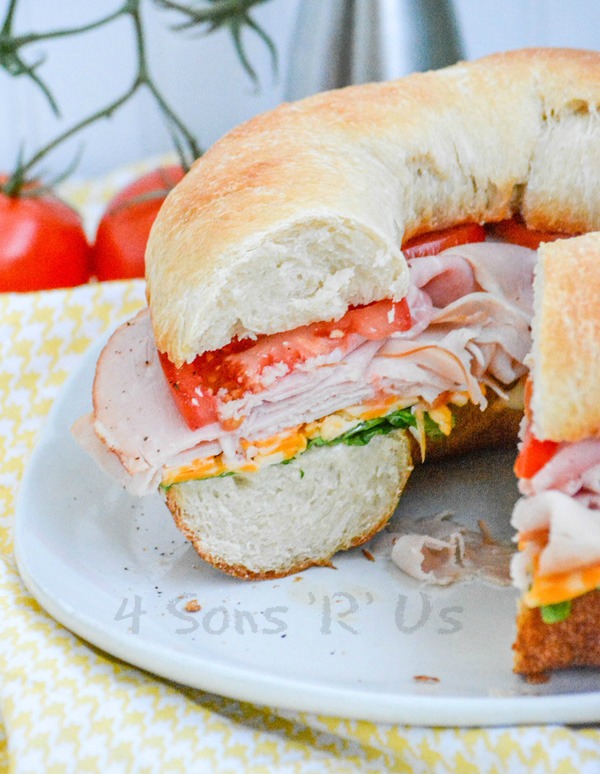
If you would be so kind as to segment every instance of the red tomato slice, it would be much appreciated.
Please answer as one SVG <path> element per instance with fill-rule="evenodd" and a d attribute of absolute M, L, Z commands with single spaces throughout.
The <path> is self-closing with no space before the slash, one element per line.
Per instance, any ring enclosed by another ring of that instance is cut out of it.
<path fill-rule="evenodd" d="M 524 439 L 514 466 L 515 473 L 519 478 L 530 479 L 553 457 L 559 444 L 552 441 L 539 441 L 533 434 L 529 426 L 527 426 Z M 524 400 L 525 415 L 530 423 L 532 421 L 531 402 L 533 394 L 533 381 L 529 378 L 525 381 Z"/>
<path fill-rule="evenodd" d="M 485 241 L 486 233 L 484 227 L 478 224 L 460 224 L 455 226 L 425 234 L 409 240 L 402 245 L 402 250 L 407 260 L 409 259 L 437 254 L 449 248 L 464 244 Z"/>
<path fill-rule="evenodd" d="M 351 309 L 338 321 L 316 323 L 268 336 L 260 336 L 256 339 L 234 340 L 220 350 L 203 353 L 191 363 L 177 368 L 162 354 L 161 362 L 175 400 L 190 429 L 197 429 L 217 419 L 215 395 L 221 390 L 226 391 L 223 400 L 238 399 L 248 391 L 258 392 L 265 388 L 260 379 L 266 367 L 283 365 L 291 371 L 299 364 L 319 355 L 327 355 L 338 347 L 347 348 L 350 334 L 357 334 L 372 340 L 382 339 L 394 332 L 408 330 L 411 324 L 410 314 L 406 300 L 396 302 L 384 300 Z"/>
<path fill-rule="evenodd" d="M 176 368 L 164 353 L 159 353 L 162 367 L 174 398 L 179 410 L 189 427 L 193 430 L 201 428 L 218 420 L 216 405 L 216 399 L 212 393 L 207 390 L 202 391 L 202 381 L 195 367 L 195 363 L 187 364 L 180 368 Z"/>
<path fill-rule="evenodd" d="M 525 437 L 514 466 L 514 470 L 517 477 L 524 479 L 530 479 L 550 461 L 558 448 L 559 444 L 553 441 L 540 441 L 532 434 L 530 430 L 526 430 Z"/>
<path fill-rule="evenodd" d="M 487 225 L 492 234 L 511 243 L 532 249 L 537 250 L 542 242 L 551 242 L 558 239 L 567 238 L 574 235 L 555 232 L 548 232 L 530 229 L 521 221 L 517 219 L 511 219 Z"/>
<path fill-rule="evenodd" d="M 151 227 L 168 193 L 185 175 L 181 166 L 174 165 L 152 171 L 144 175 L 123 189 L 109 204 L 99 224 L 92 255 L 92 272 L 100 280 L 107 280 L 145 277 L 145 251 Z"/>
<path fill-rule="evenodd" d="M 349 310 L 340 322 L 345 322 L 347 333 L 356 333 L 370 340 L 379 340 L 388 336 L 397 331 L 407 331 L 411 326 L 410 310 L 404 299 L 396 304 L 389 301 L 382 301 Z M 339 323 L 332 323 L 332 330 L 338 329 Z"/>
<path fill-rule="evenodd" d="M 27 186 L 21 196 L 11 197 L 0 192 L 0 292 L 16 291 L 21 292 L 70 287 L 88 282 L 89 277 L 89 266 L 90 250 L 80 217 L 76 211 L 50 193 L 41 195 L 28 195 Z M 1 176 L 0 181 L 6 181 L 6 176 Z"/>

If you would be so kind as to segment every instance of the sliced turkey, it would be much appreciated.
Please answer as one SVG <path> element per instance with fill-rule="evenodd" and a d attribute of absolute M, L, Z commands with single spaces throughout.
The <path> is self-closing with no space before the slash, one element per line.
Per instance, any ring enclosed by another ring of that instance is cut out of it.
<path fill-rule="evenodd" d="M 589 504 L 597 503 L 600 507 L 600 447 L 600 438 L 592 438 L 573 443 L 562 442 L 553 456 L 531 479 L 520 479 L 519 488 L 523 495 L 535 495 L 550 490 L 556 490 L 571 496 L 575 496 Z"/>
<path fill-rule="evenodd" d="M 517 501 L 512 518 L 511 523 L 521 534 L 542 530 L 548 530 L 548 542 L 539 554 L 538 575 L 548 575 L 565 572 L 600 563 L 600 510 L 588 508 L 576 499 L 560 491 L 550 490 Z M 520 589 L 527 590 L 529 582 L 529 570 L 532 552 L 531 547 L 529 552 L 522 552 L 514 557 L 511 570 L 514 582 Z"/>
<path fill-rule="evenodd" d="M 231 401 L 218 394 L 218 421 L 191 431 L 173 401 L 156 350 L 147 310 L 114 332 L 98 362 L 93 399 L 93 430 L 102 443 L 118 460 L 131 479 L 130 490 L 153 492 L 163 467 L 223 453 L 227 459 L 240 454 L 240 441 L 267 438 L 283 430 L 389 394 L 431 404 L 444 392 L 467 392 L 474 403 L 484 408 L 487 402 L 479 384 L 484 382 L 499 390 L 524 374 L 523 360 L 530 347 L 531 289 L 535 252 L 510 245 L 484 243 L 451 249 L 437 256 L 410 260 L 412 283 L 407 297 L 413 322 L 412 330 L 375 341 L 354 333 L 331 352 L 309 359 L 292 370 L 275 368 L 261 375 L 263 386 Z M 74 428 L 75 434 L 85 441 L 90 422 Z"/>

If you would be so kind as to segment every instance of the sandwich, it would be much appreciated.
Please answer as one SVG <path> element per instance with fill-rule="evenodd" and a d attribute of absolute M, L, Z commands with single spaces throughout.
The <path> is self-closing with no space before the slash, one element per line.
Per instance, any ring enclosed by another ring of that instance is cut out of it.
<path fill-rule="evenodd" d="M 99 358 L 93 390 L 93 412 L 76 423 L 75 435 L 103 467 L 137 495 L 160 490 L 177 523 L 203 558 L 226 572 L 244 578 L 271 578 L 330 562 L 334 552 L 364 543 L 389 520 L 415 461 L 437 452 L 456 452 L 509 437 L 521 416 L 520 398 L 530 343 L 534 252 L 524 246 L 489 240 L 485 225 L 511 222 L 518 233 L 578 234 L 600 228 L 600 185 L 594 171 L 600 158 L 598 53 L 533 49 L 501 55 L 387 83 L 353 87 L 310 97 L 253 119 L 219 140 L 169 195 L 153 227 L 146 254 L 148 309 L 116 331 Z"/>
<path fill-rule="evenodd" d="M 600 413 L 600 359 L 597 352 L 600 345 L 600 232 L 541 245 L 535 280 L 535 313 L 525 416 L 522 424 L 520 449 L 515 468 L 523 497 L 516 503 L 512 523 L 518 531 L 519 551 L 512 560 L 512 573 L 515 584 L 522 590 L 515 646 L 515 671 L 532 676 L 556 669 L 575 666 L 600 666 L 600 638 L 597 626 L 600 619 Z"/>

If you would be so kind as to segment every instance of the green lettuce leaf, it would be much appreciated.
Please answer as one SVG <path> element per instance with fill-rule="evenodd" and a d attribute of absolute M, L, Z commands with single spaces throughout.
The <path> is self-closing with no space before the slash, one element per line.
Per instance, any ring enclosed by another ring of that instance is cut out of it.
<path fill-rule="evenodd" d="M 327 441 L 319 437 L 309 440 L 307 449 L 311 447 L 332 446 L 342 443 L 348 445 L 365 446 L 375 435 L 385 435 L 397 429 L 406 429 L 417 425 L 416 419 L 410 408 L 405 408 L 394 412 L 386 416 L 364 421 L 352 429 L 332 440 Z M 437 423 L 433 421 L 429 415 L 425 414 L 424 421 L 426 434 L 432 437 L 439 437 L 443 435 Z"/>
<path fill-rule="evenodd" d="M 410 427 L 416 427 L 417 423 L 416 419 L 410 408 L 398 410 L 386 416 L 364 421 L 352 429 L 332 440 L 325 440 L 321 437 L 317 437 L 308 441 L 307 450 L 312 447 L 334 446 L 342 443 L 351 446 L 366 446 L 375 435 L 385 435 L 397 429 L 406 429 Z M 443 435 L 437 423 L 433 421 L 426 412 L 424 418 L 425 433 L 431 437 L 439 437 Z M 228 471 L 215 476 L 209 476 L 205 478 L 223 477 L 237 474 L 233 471 Z M 278 464 L 289 464 L 298 458 L 297 456 L 284 461 Z M 170 486 L 161 485 L 161 489 L 168 490 Z"/>
<path fill-rule="evenodd" d="M 541 614 L 543 622 L 547 624 L 557 623 L 565 620 L 569 616 L 571 609 L 571 601 L 567 600 L 559 603 L 541 606 Z"/>

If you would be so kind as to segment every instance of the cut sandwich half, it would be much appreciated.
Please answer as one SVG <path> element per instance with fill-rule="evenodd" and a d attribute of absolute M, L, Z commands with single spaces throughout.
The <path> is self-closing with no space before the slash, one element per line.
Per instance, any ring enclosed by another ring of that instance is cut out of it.
<path fill-rule="evenodd" d="M 153 228 L 147 251 L 148 309 L 114 333 L 97 364 L 92 414 L 78 422 L 75 433 L 106 469 L 137 495 L 161 490 L 177 522 L 201 555 L 223 570 L 242 577 L 273 577 L 327 561 L 335 551 L 366 541 L 391 515 L 413 462 L 436 449 L 458 451 L 490 441 L 514 426 L 530 340 L 534 252 L 526 247 L 485 241 L 484 225 L 519 218 L 527 228 L 569 234 L 600 228 L 600 187 L 590 169 L 600 157 L 595 107 L 600 103 L 599 54 L 526 50 L 383 84 L 372 84 L 320 95 L 255 118 L 218 142 L 169 195 Z"/>
<path fill-rule="evenodd" d="M 329 561 L 334 552 L 362 544 L 387 523 L 412 468 L 411 453 L 421 460 L 429 449 L 440 450 L 456 435 L 452 448 L 464 450 L 493 440 L 480 430 L 486 422 L 513 441 L 521 411 L 521 384 L 529 341 L 534 251 L 514 245 L 482 242 L 456 246 L 440 253 L 409 258 L 409 291 L 403 302 L 383 301 L 352 309 L 338 320 L 313 324 L 279 334 L 232 342 L 222 349 L 205 353 L 179 368 L 157 351 L 147 311 L 117 329 L 99 358 L 93 392 L 94 412 L 79 422 L 75 431 L 83 444 L 133 493 L 148 494 L 160 487 L 179 527 L 190 539 L 199 554 L 218 567 L 239 577 L 272 578 Z M 439 234 L 432 238 L 426 252 L 438 249 Z"/>
<path fill-rule="evenodd" d="M 512 523 L 518 531 L 519 552 L 511 565 L 514 582 L 522 591 L 515 649 L 515 671 L 529 676 L 571 666 L 600 666 L 600 634 L 597 627 L 600 613 L 600 316 L 600 233 L 590 233 L 580 237 L 540 246 L 535 283 L 536 309 L 534 321 L 531 373 L 527 389 L 527 409 L 522 428 L 522 440 L 515 468 L 523 497 L 515 506 Z"/>

